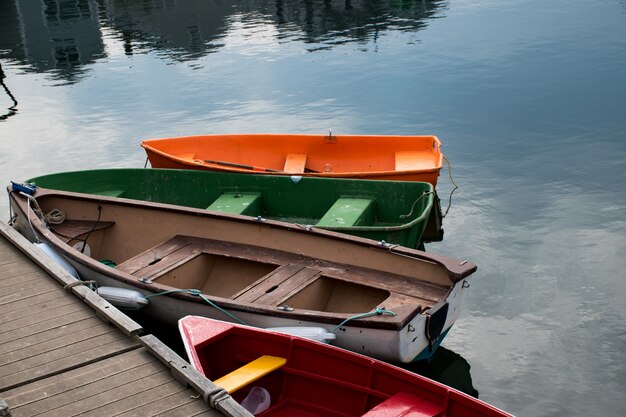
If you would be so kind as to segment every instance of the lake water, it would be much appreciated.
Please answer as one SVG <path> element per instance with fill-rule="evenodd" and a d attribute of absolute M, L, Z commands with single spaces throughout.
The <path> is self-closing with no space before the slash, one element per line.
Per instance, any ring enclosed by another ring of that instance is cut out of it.
<path fill-rule="evenodd" d="M 459 186 L 444 220 L 444 241 L 426 245 L 427 251 L 471 260 L 479 265 L 464 310 L 433 364 L 419 371 L 470 392 L 475 389 L 479 398 L 519 416 L 618 416 L 626 412 L 626 24 L 626 0 L 486 0 L 480 1 L 256 0 L 231 2 L 224 0 L 4 0 L 0 2 L 0 63 L 5 76 L 0 93 L 0 178 L 3 183 L 59 171 L 112 167 L 143 167 L 146 157 L 138 142 L 147 138 L 207 133 L 270 132 L 359 134 L 435 134 L 441 139 L 454 182 Z M 438 187 L 444 211 L 453 185 L 446 166 Z M 0 200 L 2 219 L 8 219 L 8 199 Z"/>

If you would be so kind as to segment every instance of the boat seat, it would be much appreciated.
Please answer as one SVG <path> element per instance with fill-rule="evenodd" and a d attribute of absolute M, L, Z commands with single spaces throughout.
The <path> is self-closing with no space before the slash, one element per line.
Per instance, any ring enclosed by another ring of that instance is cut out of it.
<path fill-rule="evenodd" d="M 227 213 L 254 216 L 262 214 L 261 205 L 261 194 L 257 193 L 248 193 L 226 192 L 218 197 L 207 209 Z"/>
<path fill-rule="evenodd" d="M 283 171 L 289 174 L 297 174 L 305 172 L 305 167 L 307 158 L 307 154 L 287 154 L 285 163 Z"/>
<path fill-rule="evenodd" d="M 225 389 L 230 394 L 256 380 L 285 365 L 287 359 L 280 357 L 264 355 L 251 362 L 214 381 L 215 384 Z"/>
<path fill-rule="evenodd" d="M 275 305 L 280 303 L 291 295 L 298 289 L 307 285 L 320 275 L 320 270 L 316 268 L 310 268 L 295 264 L 286 264 L 277 269 L 260 280 L 254 283 L 232 297 L 234 299 L 240 302 L 270 305 Z"/>
<path fill-rule="evenodd" d="M 361 417 L 433 417 L 442 415 L 443 411 L 442 406 L 414 395 L 407 392 L 399 392 L 376 406 L 366 413 Z"/>
<path fill-rule="evenodd" d="M 396 171 L 412 171 L 420 169 L 424 169 L 433 168 L 433 162 L 431 154 L 428 159 L 427 154 L 422 151 L 400 151 L 395 153 L 395 167 Z"/>
<path fill-rule="evenodd" d="M 319 227 L 345 227 L 365 225 L 372 225 L 375 219 L 374 212 L 374 201 L 370 199 L 360 198 L 339 198 L 320 220 L 316 225 Z"/>
<path fill-rule="evenodd" d="M 108 221 L 72 220 L 67 219 L 63 223 L 59 224 L 51 225 L 51 229 L 59 238 L 65 242 L 68 242 L 72 240 L 78 239 L 78 237 L 84 235 L 111 227 L 116 222 Z"/>
<path fill-rule="evenodd" d="M 148 280 L 155 277 L 195 256 L 199 253 L 198 245 L 184 236 L 177 235 L 117 265 L 116 269 L 134 276 L 143 280 Z"/>

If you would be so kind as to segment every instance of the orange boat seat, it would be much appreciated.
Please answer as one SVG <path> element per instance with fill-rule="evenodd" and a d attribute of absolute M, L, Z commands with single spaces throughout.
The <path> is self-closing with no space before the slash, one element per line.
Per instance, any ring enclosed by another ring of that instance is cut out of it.
<path fill-rule="evenodd" d="M 376 406 L 366 413 L 361 417 L 433 417 L 442 415 L 443 411 L 442 406 L 409 393 L 405 392 L 399 392 Z"/>
<path fill-rule="evenodd" d="M 283 171 L 289 174 L 293 174 L 304 173 L 307 158 L 307 154 L 287 154 L 287 155 Z"/>
<path fill-rule="evenodd" d="M 374 200 L 362 198 L 339 198 L 320 220 L 316 225 L 320 227 L 343 227 L 367 225 L 373 225 L 375 217 L 374 206 Z"/>
<path fill-rule="evenodd" d="M 247 193 L 227 192 L 220 195 L 207 209 L 227 213 L 254 216 L 261 215 L 262 211 L 261 194 L 257 193 Z"/>
<path fill-rule="evenodd" d="M 396 171 L 412 171 L 432 168 L 433 166 L 432 154 L 429 154 L 422 151 L 400 151 L 395 153 L 395 167 Z"/>
<path fill-rule="evenodd" d="M 230 394 L 256 380 L 285 365 L 287 359 L 280 357 L 264 355 L 251 362 L 214 381 L 215 384 L 225 389 Z"/>

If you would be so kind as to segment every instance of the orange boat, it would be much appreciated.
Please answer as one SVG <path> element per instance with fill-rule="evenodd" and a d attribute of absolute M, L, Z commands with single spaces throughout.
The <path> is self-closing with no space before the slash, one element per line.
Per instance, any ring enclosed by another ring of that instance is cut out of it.
<path fill-rule="evenodd" d="M 346 135 L 334 135 L 330 131 L 328 135 L 296 134 L 219 134 L 143 140 L 141 145 L 145 150 L 153 168 L 171 168 L 287 175 L 414 181 L 428 182 L 435 186 L 444 161 L 439 139 L 435 136 Z"/>

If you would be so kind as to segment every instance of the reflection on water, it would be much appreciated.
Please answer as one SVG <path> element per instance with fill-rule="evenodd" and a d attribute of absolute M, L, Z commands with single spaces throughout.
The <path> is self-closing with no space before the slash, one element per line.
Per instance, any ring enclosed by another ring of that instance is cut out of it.
<path fill-rule="evenodd" d="M 474 387 L 470 371 L 471 366 L 461 355 L 440 345 L 433 357 L 429 362 L 417 362 L 409 364 L 394 364 L 405 369 L 449 386 L 474 397 L 479 398 L 479 393 Z"/>
<path fill-rule="evenodd" d="M 0 39 L 0 50 L 10 51 L 3 56 L 27 65 L 29 71 L 50 73 L 55 80 L 71 84 L 79 81 L 86 76 L 89 65 L 107 56 L 105 45 L 107 38 L 122 41 L 125 55 L 132 55 L 155 51 L 163 58 L 179 61 L 196 60 L 225 46 L 224 39 L 228 33 L 241 27 L 250 29 L 241 42 L 259 44 L 259 36 L 271 36 L 273 40 L 283 43 L 295 40 L 310 44 L 310 51 L 327 48 L 350 42 L 368 43 L 387 31 L 416 31 L 425 27 L 427 23 L 444 4 L 442 1 L 414 1 L 382 2 L 375 0 L 345 1 L 317 0 L 287 1 L 280 0 L 252 1 L 235 4 L 228 1 L 180 0 L 175 2 L 147 0 L 129 2 L 122 0 L 46 0 L 40 1 L 3 1 L 0 12 L 3 16 L 3 35 Z M 266 25 L 273 29 L 267 33 L 261 33 Z"/>
<path fill-rule="evenodd" d="M 0 115 L 0 121 L 4 120 L 13 115 L 17 112 L 17 108 L 18 102 L 9 89 L 5 84 L 4 80 L 6 77 L 4 71 L 2 70 L 2 66 L 0 63 L 0 84 L 5 92 L 13 102 L 13 105 L 8 108 L 5 114 Z"/>

